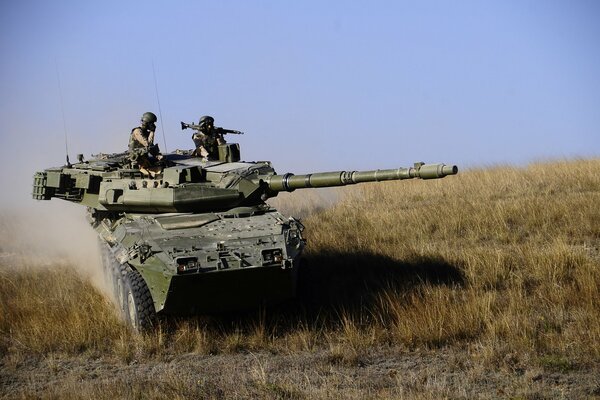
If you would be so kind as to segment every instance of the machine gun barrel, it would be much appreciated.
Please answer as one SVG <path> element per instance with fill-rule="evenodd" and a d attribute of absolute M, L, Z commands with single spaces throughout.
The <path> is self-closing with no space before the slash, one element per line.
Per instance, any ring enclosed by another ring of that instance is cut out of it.
<path fill-rule="evenodd" d="M 227 129 L 220 127 L 214 127 L 213 130 L 214 134 L 243 134 L 243 132 L 242 131 Z M 201 126 L 197 124 L 190 123 L 186 123 L 182 121 L 181 122 L 181 129 L 184 130 L 189 128 L 194 130 L 199 131 L 201 130 Z"/>
<path fill-rule="evenodd" d="M 312 188 L 342 186 L 366 182 L 410 179 L 414 178 L 429 179 L 435 179 L 442 178 L 448 175 L 454 175 L 458 173 L 458 168 L 456 165 L 434 164 L 415 163 L 414 167 L 393 169 L 365 171 L 342 171 L 328 172 L 300 175 L 287 174 L 281 175 L 273 175 L 264 179 L 269 189 L 276 192 L 285 191 L 291 191 L 302 188 Z"/>
<path fill-rule="evenodd" d="M 215 127 L 214 129 L 217 134 L 244 134 L 242 131 L 227 129 L 220 127 Z"/>

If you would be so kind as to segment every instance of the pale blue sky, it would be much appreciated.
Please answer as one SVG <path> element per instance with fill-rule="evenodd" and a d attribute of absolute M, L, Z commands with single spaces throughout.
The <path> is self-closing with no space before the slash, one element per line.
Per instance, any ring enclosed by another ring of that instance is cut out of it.
<path fill-rule="evenodd" d="M 100 1 L 3 1 L 0 10 L 0 158 L 19 162 L 18 172 L 3 175 L 1 183 L 15 185 L 29 193 L 32 171 L 64 163 L 65 142 L 57 74 L 61 84 L 70 155 L 124 151 L 130 130 L 146 110 L 159 114 L 152 70 L 154 65 L 168 150 L 192 147 L 191 132 L 179 130 L 179 121 L 195 122 L 202 114 L 214 115 L 217 125 L 247 132 L 239 140 L 245 160 L 272 160 L 278 172 L 302 173 L 317 170 L 389 168 L 410 165 L 415 161 L 455 163 L 462 167 L 507 163 L 520 164 L 542 159 L 600 156 L 600 1 L 372 1 L 366 2 L 266 1 Z M 164 148 L 160 123 L 157 141 Z"/>

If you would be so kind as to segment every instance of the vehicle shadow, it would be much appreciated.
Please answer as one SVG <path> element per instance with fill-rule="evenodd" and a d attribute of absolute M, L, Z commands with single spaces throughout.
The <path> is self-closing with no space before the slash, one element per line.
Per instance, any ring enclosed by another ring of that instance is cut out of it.
<path fill-rule="evenodd" d="M 300 271 L 298 285 L 298 302 L 308 309 L 316 309 L 331 308 L 349 310 L 369 304 L 377 294 L 384 290 L 390 290 L 408 292 L 416 290 L 424 285 L 442 285 L 460 287 L 465 284 L 465 279 L 461 269 L 441 258 L 421 257 L 410 261 L 400 261 L 386 256 L 362 252 L 343 253 L 335 252 L 309 254 L 305 259 Z"/>
<path fill-rule="evenodd" d="M 303 259 L 299 269 L 297 298 L 284 303 L 246 311 L 198 317 L 198 321 L 206 328 L 211 329 L 215 328 L 223 334 L 242 331 L 258 326 L 268 327 L 267 330 L 279 334 L 296 330 L 300 326 L 319 326 L 324 328 L 337 326 L 342 316 L 362 319 L 377 307 L 378 296 L 381 292 L 391 290 L 395 292 L 409 294 L 419 290 L 425 286 L 438 285 L 461 287 L 465 284 L 465 278 L 459 267 L 452 265 L 443 259 L 422 257 L 409 261 L 400 261 L 382 255 L 360 252 L 344 253 L 330 252 L 315 254 L 309 254 Z"/>

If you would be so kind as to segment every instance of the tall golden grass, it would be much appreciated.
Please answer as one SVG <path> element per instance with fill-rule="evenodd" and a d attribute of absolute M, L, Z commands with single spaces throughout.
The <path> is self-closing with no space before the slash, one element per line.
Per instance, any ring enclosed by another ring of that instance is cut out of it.
<path fill-rule="evenodd" d="M 543 367 L 572 367 L 600 360 L 600 160 L 576 160 L 533 164 L 525 168 L 495 167 L 467 171 L 441 180 L 370 184 L 342 189 L 328 209 L 290 196 L 275 201 L 279 208 L 304 210 L 308 242 L 307 267 L 302 276 L 299 301 L 282 307 L 234 316 L 206 317 L 163 322 L 153 333 L 136 334 L 123 327 L 110 303 L 88 281 L 77 275 L 77 265 L 42 267 L 34 265 L 15 267 L 9 256 L 2 259 L 0 270 L 0 352 L 12 360 L 30 354 L 92 354 L 118 358 L 125 362 L 184 353 L 216 354 L 263 350 L 284 353 L 327 351 L 331 362 L 355 366 L 372 346 L 426 347 L 459 346 L 486 365 L 502 365 L 532 360 Z"/>
<path fill-rule="evenodd" d="M 600 270 L 600 160 L 578 160 L 576 161 L 533 164 L 526 168 L 497 167 L 470 171 L 445 180 L 399 182 L 387 185 L 368 185 L 359 187 L 337 206 L 311 218 L 310 254 L 322 254 L 334 250 L 340 254 L 367 253 L 371 259 L 395 260 L 388 271 L 406 264 L 434 266 L 434 277 L 416 267 L 414 277 L 421 283 L 408 287 L 401 281 L 387 282 L 391 287 L 376 294 L 375 307 L 369 309 L 390 340 L 407 344 L 438 345 L 464 341 L 486 350 L 482 352 L 492 362 L 512 351 L 540 355 L 550 355 L 583 362 L 600 357 Z M 371 268 L 376 266 L 363 263 L 360 267 Z M 398 279 L 407 277 L 397 272 Z"/>

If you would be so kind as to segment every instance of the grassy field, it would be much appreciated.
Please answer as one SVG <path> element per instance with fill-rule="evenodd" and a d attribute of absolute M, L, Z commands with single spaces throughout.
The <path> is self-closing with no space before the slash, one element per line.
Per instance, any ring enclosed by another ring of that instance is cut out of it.
<path fill-rule="evenodd" d="M 302 276 L 299 300 L 278 308 L 237 315 L 164 321 L 154 332 L 139 335 L 126 329 L 116 316 L 111 302 L 91 282 L 89 270 L 70 259 L 36 257 L 15 251 L 10 232 L 19 217 L 5 217 L 0 272 L 0 392 L 2 398 L 388 398 L 600 398 L 600 159 L 530 164 L 527 168 L 496 167 L 462 172 L 457 176 L 433 181 L 410 181 L 365 185 L 308 195 L 288 194 L 274 200 L 280 210 L 302 216 L 308 240 L 307 272 Z"/>

